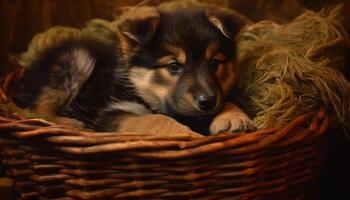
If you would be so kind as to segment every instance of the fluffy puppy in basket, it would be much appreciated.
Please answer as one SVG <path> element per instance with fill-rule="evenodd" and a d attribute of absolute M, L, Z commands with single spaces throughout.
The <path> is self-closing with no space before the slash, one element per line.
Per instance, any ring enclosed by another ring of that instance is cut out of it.
<path fill-rule="evenodd" d="M 219 132 L 248 131 L 254 129 L 253 123 L 243 111 L 230 101 L 229 95 L 237 79 L 237 70 L 235 64 L 235 37 L 248 20 L 232 11 L 213 6 L 202 6 L 190 8 L 181 8 L 164 11 L 151 7 L 140 7 L 128 12 L 110 25 L 115 33 L 115 44 L 107 43 L 97 40 L 86 38 L 65 41 L 61 44 L 48 50 L 30 66 L 17 90 L 17 94 L 14 100 L 19 106 L 33 109 L 38 113 L 57 123 L 82 128 L 88 128 L 101 131 L 149 131 L 163 129 L 164 133 L 176 130 L 189 130 L 187 126 L 193 128 L 190 123 L 185 126 L 188 119 L 210 119 L 209 128 L 210 133 L 214 134 Z M 153 118 L 161 119 L 161 123 L 145 123 L 145 120 Z"/>

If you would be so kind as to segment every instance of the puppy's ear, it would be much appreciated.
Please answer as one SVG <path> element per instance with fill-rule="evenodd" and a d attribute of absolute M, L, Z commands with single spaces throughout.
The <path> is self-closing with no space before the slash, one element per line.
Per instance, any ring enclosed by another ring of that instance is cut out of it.
<path fill-rule="evenodd" d="M 159 12 L 155 8 L 151 7 L 140 7 L 133 9 L 122 15 L 118 21 L 117 26 L 121 42 L 129 48 L 134 48 L 143 45 L 152 39 L 157 28 L 159 24 L 160 20 Z"/>
<path fill-rule="evenodd" d="M 251 22 L 249 19 L 233 10 L 228 9 L 213 5 L 206 4 L 205 6 L 204 4 L 205 12 L 205 13 L 211 23 L 226 37 L 232 40 L 234 40 L 239 31 L 247 24 Z"/>

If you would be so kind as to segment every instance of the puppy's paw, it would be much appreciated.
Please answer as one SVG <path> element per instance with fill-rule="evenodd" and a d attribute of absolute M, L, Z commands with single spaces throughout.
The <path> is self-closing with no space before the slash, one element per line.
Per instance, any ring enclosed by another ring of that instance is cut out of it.
<path fill-rule="evenodd" d="M 212 122 L 210 126 L 210 130 L 211 134 L 215 134 L 225 132 L 251 132 L 256 130 L 256 129 L 252 120 L 240 109 L 236 106 L 228 102 L 225 106 L 224 110 L 215 117 Z"/>

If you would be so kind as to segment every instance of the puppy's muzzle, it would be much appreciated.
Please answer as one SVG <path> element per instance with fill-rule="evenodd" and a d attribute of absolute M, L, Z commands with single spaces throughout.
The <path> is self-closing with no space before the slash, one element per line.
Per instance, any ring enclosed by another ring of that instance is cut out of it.
<path fill-rule="evenodd" d="M 200 110 L 207 112 L 209 112 L 214 110 L 217 104 L 217 96 L 214 94 L 199 94 L 196 98 L 196 102 Z"/>

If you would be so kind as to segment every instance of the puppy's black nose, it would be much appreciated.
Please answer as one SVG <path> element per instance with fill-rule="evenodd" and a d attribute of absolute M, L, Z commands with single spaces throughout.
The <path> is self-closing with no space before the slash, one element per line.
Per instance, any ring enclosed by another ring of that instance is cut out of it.
<path fill-rule="evenodd" d="M 202 95 L 204 94 L 197 96 L 197 103 L 200 109 L 204 111 L 210 111 L 215 107 L 216 103 L 216 96 L 214 95 Z"/>

